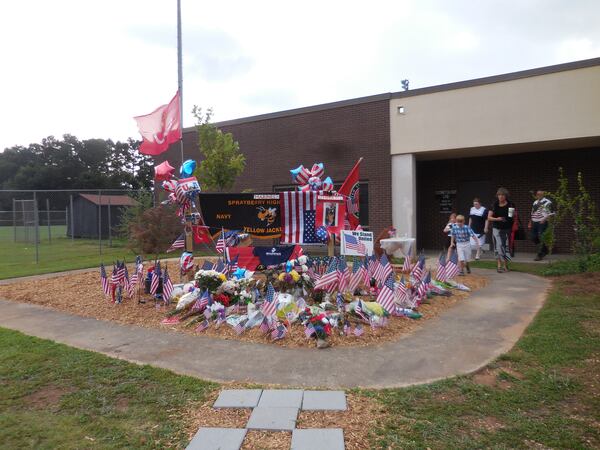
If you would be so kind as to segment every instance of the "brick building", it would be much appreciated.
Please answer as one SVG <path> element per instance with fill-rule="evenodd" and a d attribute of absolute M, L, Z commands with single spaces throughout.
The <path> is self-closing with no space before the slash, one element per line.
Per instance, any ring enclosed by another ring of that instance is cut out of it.
<path fill-rule="evenodd" d="M 580 170 L 595 201 L 600 205 L 600 58 L 587 60 L 408 91 L 361 98 L 222 122 L 217 125 L 223 130 L 233 133 L 247 159 L 246 171 L 235 186 L 235 190 L 252 189 L 257 192 L 277 191 L 290 186 L 289 168 L 323 161 L 327 174 L 340 184 L 360 155 L 365 158 L 361 170 L 362 222 L 376 233 L 393 223 L 400 233 L 417 237 L 419 248 L 438 249 L 443 245 L 442 229 L 447 220 L 448 210 L 466 214 L 473 196 L 480 197 L 484 205 L 490 205 L 498 186 L 508 188 L 521 216 L 527 216 L 531 202 L 530 191 L 539 188 L 555 190 L 559 167 L 563 167 L 572 181 Z M 196 130 L 187 128 L 184 133 L 184 152 L 186 157 L 198 159 Z M 569 226 L 560 229 L 558 250 L 567 251 L 570 239 Z M 158 158 L 180 161 L 179 148 L 175 146 Z M 519 250 L 529 251 L 533 248 L 527 241 L 516 244 Z M 446 204 L 442 204 L 441 192 L 446 192 Z"/>

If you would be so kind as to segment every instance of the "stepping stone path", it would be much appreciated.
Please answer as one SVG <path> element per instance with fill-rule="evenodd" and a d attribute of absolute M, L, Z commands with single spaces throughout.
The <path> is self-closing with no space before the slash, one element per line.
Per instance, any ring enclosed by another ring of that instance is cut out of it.
<path fill-rule="evenodd" d="M 215 408 L 251 408 L 252 412 L 245 429 L 227 428 L 200 428 L 188 446 L 186 450 L 239 450 L 242 445 L 248 430 L 275 431 L 292 431 L 291 450 L 344 450 L 344 440 L 342 428 L 328 429 L 296 429 L 297 416 L 301 410 L 312 411 L 347 411 L 346 395 L 343 391 L 268 390 L 252 389 L 245 390 L 222 390 L 213 406 Z"/>

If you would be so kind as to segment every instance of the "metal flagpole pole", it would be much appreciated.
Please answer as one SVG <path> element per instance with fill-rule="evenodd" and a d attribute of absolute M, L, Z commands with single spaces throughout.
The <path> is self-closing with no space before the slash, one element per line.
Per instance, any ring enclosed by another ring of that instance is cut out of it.
<path fill-rule="evenodd" d="M 182 41 L 181 18 L 181 0 L 177 0 L 177 38 L 178 82 L 179 105 L 180 123 L 180 143 L 181 161 L 182 165 L 184 161 L 183 138 L 183 102 L 182 57 Z"/>

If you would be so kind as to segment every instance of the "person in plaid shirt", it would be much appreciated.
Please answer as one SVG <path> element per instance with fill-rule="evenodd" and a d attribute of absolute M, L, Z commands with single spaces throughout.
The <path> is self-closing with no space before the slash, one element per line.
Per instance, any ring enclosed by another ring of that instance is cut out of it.
<path fill-rule="evenodd" d="M 456 245 L 457 252 L 460 265 L 460 271 L 459 275 L 464 275 L 465 266 L 468 273 L 471 273 L 469 262 L 471 259 L 471 237 L 476 243 L 478 251 L 480 247 L 479 239 L 471 227 L 465 224 L 465 217 L 459 214 L 456 218 L 456 225 L 451 230 L 452 243 Z"/>

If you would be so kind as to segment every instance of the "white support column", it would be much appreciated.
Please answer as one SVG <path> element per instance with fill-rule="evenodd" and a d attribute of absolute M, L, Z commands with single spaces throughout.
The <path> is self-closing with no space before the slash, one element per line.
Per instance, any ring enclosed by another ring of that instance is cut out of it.
<path fill-rule="evenodd" d="M 397 155 L 392 155 L 392 216 L 393 224 L 397 231 L 398 236 L 404 236 L 416 238 L 416 163 L 414 154 L 401 154 Z"/>

